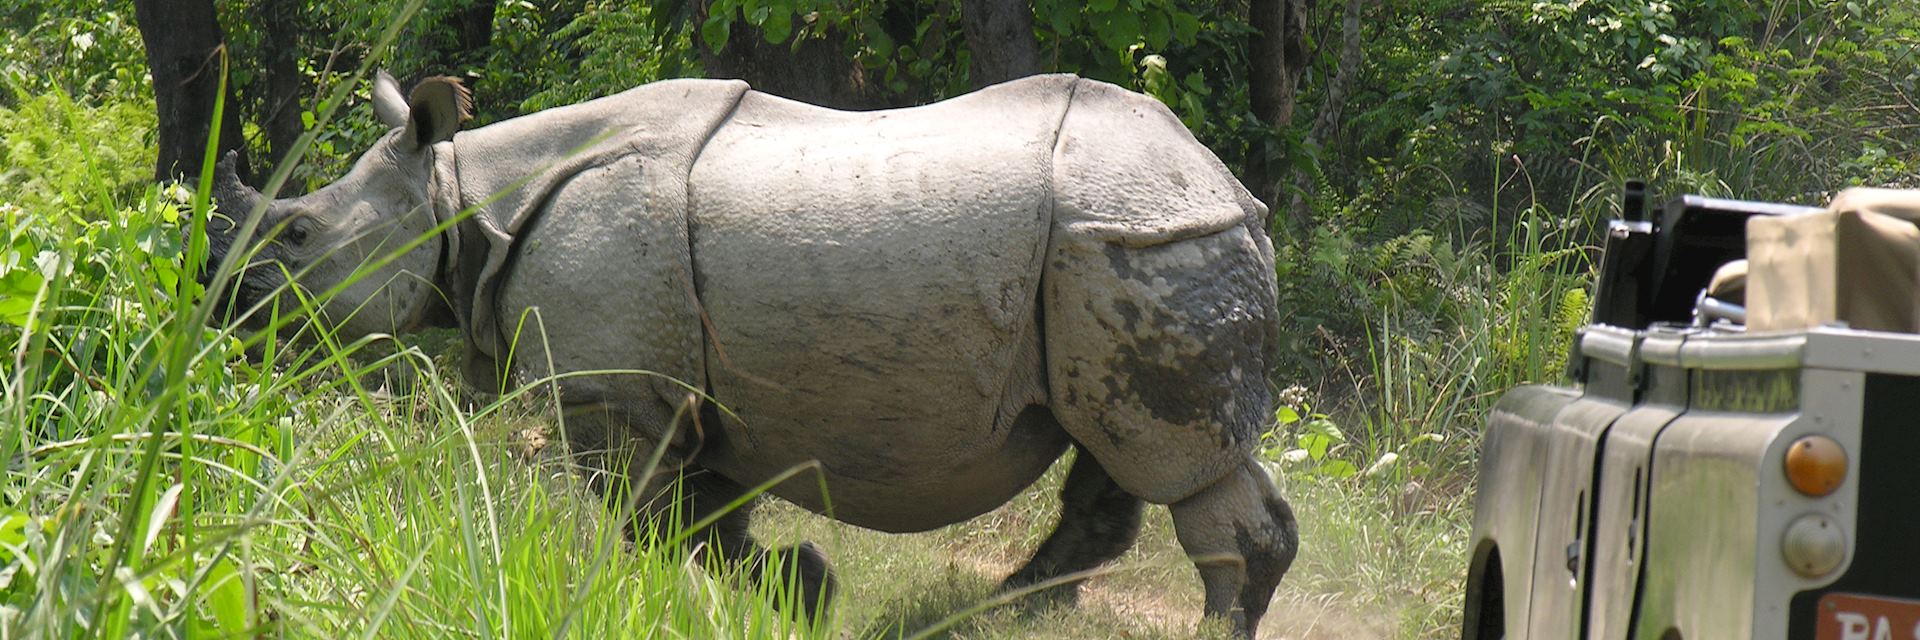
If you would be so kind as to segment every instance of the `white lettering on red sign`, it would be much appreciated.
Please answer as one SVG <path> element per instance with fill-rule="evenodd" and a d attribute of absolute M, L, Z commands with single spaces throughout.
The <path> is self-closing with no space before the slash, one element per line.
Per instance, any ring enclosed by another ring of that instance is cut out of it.
<path fill-rule="evenodd" d="M 1871 617 L 1858 613 L 1841 611 L 1834 613 L 1841 626 L 1841 640 L 1896 640 L 1893 627 L 1886 616 Z M 1920 623 L 1916 623 L 1905 638 L 1920 639 Z"/>

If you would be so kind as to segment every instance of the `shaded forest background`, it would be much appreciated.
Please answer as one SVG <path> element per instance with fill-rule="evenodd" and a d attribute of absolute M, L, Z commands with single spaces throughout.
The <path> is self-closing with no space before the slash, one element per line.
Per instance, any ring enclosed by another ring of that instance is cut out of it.
<path fill-rule="evenodd" d="M 366 82 L 333 91 L 369 61 L 407 80 L 435 74 L 461 75 L 475 90 L 480 125 L 674 76 L 742 77 L 762 90 L 836 107 L 866 109 L 926 103 L 1009 78 L 1044 72 L 1073 72 L 1147 92 L 1165 103 L 1273 209 L 1288 344 L 1274 383 L 1356 430 L 1364 464 L 1424 433 L 1471 433 L 1493 393 L 1514 383 L 1554 378 L 1567 334 L 1584 319 L 1593 232 L 1613 212 L 1622 180 L 1644 177 L 1656 190 L 1815 204 L 1849 184 L 1913 186 L 1920 147 L 1920 5 L 1898 0 L 1653 1 L 1637 0 L 673 0 L 651 3 L 574 0 L 430 0 L 412 5 L 324 0 L 20 0 L 0 9 L 0 27 L 20 36 L 0 46 L 0 105 L 23 123 L 80 118 L 48 130 L 14 131 L 0 147 L 0 185 L 21 206 L 71 206 L 58 199 L 131 196 L 157 176 L 195 175 L 221 64 L 228 64 L 230 101 L 221 147 L 243 150 L 258 184 L 334 106 L 344 110 L 318 130 L 287 191 L 311 188 L 338 174 L 380 131 L 365 102 Z M 98 163 L 114 180 L 72 189 L 33 167 L 62 162 Z M 1443 465 L 1458 470 L 1471 461 L 1471 437 L 1455 439 Z M 398 13 L 417 9 L 386 51 L 373 47 Z"/>

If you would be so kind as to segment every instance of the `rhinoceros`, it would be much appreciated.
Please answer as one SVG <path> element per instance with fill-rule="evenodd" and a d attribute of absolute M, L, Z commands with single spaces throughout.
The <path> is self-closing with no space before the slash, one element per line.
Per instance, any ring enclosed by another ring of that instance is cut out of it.
<path fill-rule="evenodd" d="M 819 473 L 776 484 L 769 493 L 846 523 L 893 533 L 927 530 L 987 513 L 1030 485 L 1070 447 L 1078 452 L 1064 485 L 1059 525 L 1004 589 L 1055 582 L 1070 598 L 1077 576 L 1122 554 L 1137 536 L 1144 501 L 1169 506 L 1180 543 L 1199 569 L 1207 614 L 1250 638 L 1298 549 L 1292 510 L 1251 452 L 1273 413 L 1267 378 L 1277 340 L 1276 275 L 1263 205 L 1158 101 L 1113 85 L 1063 74 L 1023 78 L 922 107 L 866 112 L 835 111 L 762 93 L 737 80 L 675 79 L 462 132 L 471 97 L 455 80 L 430 77 L 407 96 L 382 72 L 372 92 L 374 112 L 390 129 L 341 179 L 305 196 L 266 202 L 221 163 L 215 198 L 226 211 L 260 210 L 268 237 L 247 247 L 255 264 L 226 295 L 241 314 L 279 304 L 285 272 L 310 292 L 347 284 L 317 315 L 343 334 L 397 333 L 427 326 L 457 327 L 464 336 L 467 379 L 482 387 L 548 379 L 563 410 L 563 433 L 601 493 L 646 497 L 639 521 L 673 514 L 690 523 L 796 466 L 815 462 Z M 771 553 L 748 538 L 746 510 L 733 510 L 712 525 L 710 550 L 752 565 L 778 552 L 808 598 L 802 614 L 823 606 L 833 583 L 822 554 L 808 543 Z M 658 445 L 668 453 L 670 471 L 628 478 Z M 216 255 L 236 250 L 231 226 L 210 229 Z M 689 388 L 710 401 L 702 412 L 682 413 Z"/>

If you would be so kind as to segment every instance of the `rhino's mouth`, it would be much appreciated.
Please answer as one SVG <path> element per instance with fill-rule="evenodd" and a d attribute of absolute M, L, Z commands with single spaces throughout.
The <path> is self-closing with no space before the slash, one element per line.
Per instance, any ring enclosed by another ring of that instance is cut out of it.
<path fill-rule="evenodd" d="M 259 329 L 267 324 L 269 310 L 260 304 L 281 292 L 287 285 L 287 279 L 279 263 L 253 255 L 253 263 L 240 270 L 222 289 L 205 292 L 213 299 L 214 307 L 209 323 L 234 324 L 246 329 Z M 196 281 L 204 287 L 209 287 L 215 272 L 231 250 L 231 237 L 217 230 L 210 229 L 208 259 L 196 274 Z"/>
<path fill-rule="evenodd" d="M 262 301 L 267 301 L 283 291 L 287 281 L 275 265 L 269 264 L 246 269 L 225 290 L 208 293 L 215 296 L 212 321 L 224 324 L 234 324 L 242 329 L 257 330 L 266 328 L 273 310 L 273 304 L 262 305 Z"/>

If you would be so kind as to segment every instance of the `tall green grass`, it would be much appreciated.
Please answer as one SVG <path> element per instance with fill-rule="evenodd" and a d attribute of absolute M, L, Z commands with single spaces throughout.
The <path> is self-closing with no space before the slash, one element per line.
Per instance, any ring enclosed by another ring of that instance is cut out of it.
<path fill-rule="evenodd" d="M 0 459 L 8 462 L 0 483 L 0 634 L 7 637 L 122 636 L 317 636 L 792 637 L 830 634 L 798 625 L 775 609 L 769 593 L 740 592 L 726 569 L 703 571 L 678 544 L 633 547 L 599 500 L 581 495 L 564 463 L 515 455 L 514 434 L 547 416 L 527 417 L 529 403 L 511 398 L 477 406 L 467 403 L 422 350 L 380 336 L 343 344 L 321 333 L 280 341 L 200 324 L 181 228 L 206 214 L 204 203 L 182 204 L 154 189 L 125 207 L 82 210 L 4 206 L 4 260 L 0 262 L 0 344 L 7 347 L 0 401 Z M 368 388 L 380 372 L 418 379 L 401 390 Z"/>
<path fill-rule="evenodd" d="M 813 637 L 833 634 L 831 624 L 805 626 L 775 608 L 777 585 L 742 591 L 733 567 L 700 565 L 682 544 L 630 545 L 621 519 L 579 491 L 563 460 L 525 458 L 512 451 L 532 409 L 517 393 L 482 405 L 462 396 L 433 357 L 388 335 L 346 341 L 300 319 L 313 313 L 328 292 L 298 292 L 305 306 L 272 320 L 282 330 L 248 334 L 206 323 L 211 302 L 195 282 L 195 269 L 219 270 L 215 287 L 247 256 L 207 265 L 204 238 L 183 232 L 208 219 L 211 204 L 177 187 L 128 190 L 129 174 L 151 162 L 138 103 L 92 107 L 49 93 L 0 112 L 0 130 L 11 131 L 0 189 L 0 345 L 6 349 L 0 373 L 0 497 L 0 637 L 501 636 L 600 637 Z M 52 140 L 80 127 L 100 147 L 84 159 L 68 158 Z M 373 382 L 396 374 L 415 383 L 379 388 Z M 648 534 L 677 539 L 679 522 Z"/>

